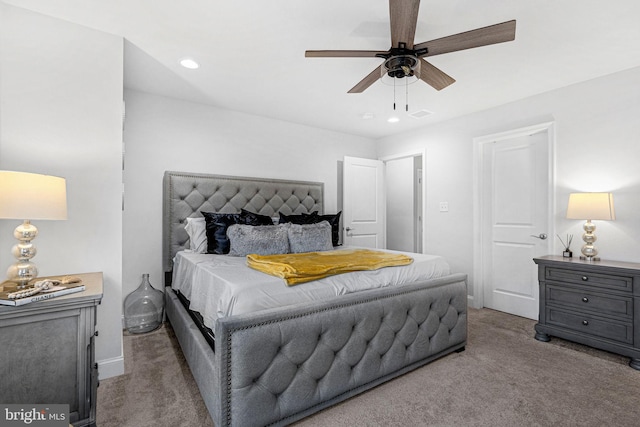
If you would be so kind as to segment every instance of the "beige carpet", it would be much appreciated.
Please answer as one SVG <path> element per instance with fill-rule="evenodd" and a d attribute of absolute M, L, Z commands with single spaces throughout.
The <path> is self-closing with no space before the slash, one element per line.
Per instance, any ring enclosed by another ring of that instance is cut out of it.
<path fill-rule="evenodd" d="M 466 351 L 450 355 L 367 392 L 298 422 L 299 427 L 324 426 L 640 426 L 640 372 L 628 367 L 626 358 L 557 339 L 545 344 L 534 340 L 534 321 L 490 310 L 469 310 L 469 338 Z M 123 426 L 213 426 L 170 327 L 166 325 L 160 329 L 145 335 L 124 335 L 125 375 L 101 381 L 98 391 L 98 427 Z"/>
<path fill-rule="evenodd" d="M 191 426 L 206 427 L 214 425 L 200 396 L 199 391 L 182 353 L 176 338 L 169 324 L 164 324 L 161 328 L 146 334 L 136 335 L 125 332 L 123 337 L 125 368 L 126 374 L 100 381 L 98 389 L 97 416 L 97 427 L 164 427 Z"/>

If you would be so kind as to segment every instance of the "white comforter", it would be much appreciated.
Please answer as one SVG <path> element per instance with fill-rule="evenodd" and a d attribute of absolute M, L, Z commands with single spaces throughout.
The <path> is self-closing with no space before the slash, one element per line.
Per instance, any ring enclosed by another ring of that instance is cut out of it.
<path fill-rule="evenodd" d="M 199 254 L 188 251 L 181 251 L 175 256 L 173 273 L 172 288 L 179 291 L 191 301 L 190 309 L 198 312 L 202 315 L 206 326 L 213 329 L 215 320 L 222 317 L 329 298 L 335 296 L 370 289 L 392 286 L 400 286 L 418 281 L 450 275 L 449 265 L 442 257 L 424 254 L 406 253 L 414 259 L 413 263 L 406 266 L 388 267 L 373 271 L 366 271 L 347 273 L 293 286 L 287 286 L 284 280 L 252 269 L 247 267 L 245 257 L 233 257 L 225 255 Z"/>

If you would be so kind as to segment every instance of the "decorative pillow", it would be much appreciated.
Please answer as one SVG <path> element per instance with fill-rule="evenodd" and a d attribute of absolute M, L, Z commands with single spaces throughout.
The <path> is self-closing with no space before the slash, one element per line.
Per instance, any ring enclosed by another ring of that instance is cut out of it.
<path fill-rule="evenodd" d="M 320 220 L 324 220 L 328 222 L 331 226 L 332 231 L 331 236 L 332 234 L 332 242 L 333 246 L 339 246 L 340 230 L 340 221 L 341 211 L 334 215 L 329 214 L 325 215 L 319 215 Z"/>
<path fill-rule="evenodd" d="M 235 224 L 260 225 L 272 225 L 271 217 L 254 213 L 242 209 L 240 214 L 201 212 L 205 218 L 207 242 L 207 253 L 220 254 L 227 254 L 229 251 L 229 240 L 227 236 L 227 231 L 228 227 Z"/>
<path fill-rule="evenodd" d="M 232 225 L 242 221 L 241 214 L 218 213 L 206 212 L 201 212 L 205 219 L 206 226 L 207 246 L 207 253 L 214 254 L 225 254 L 229 252 L 229 241 L 227 237 L 227 228 Z"/>
<path fill-rule="evenodd" d="M 302 214 L 302 217 L 304 217 L 299 224 L 304 224 L 315 223 L 320 222 L 324 220 L 328 221 L 332 228 L 332 242 L 333 246 L 338 246 L 339 242 L 340 232 L 340 221 L 341 211 L 336 214 L 319 215 L 315 212 L 311 214 Z"/>
<path fill-rule="evenodd" d="M 293 215 L 286 215 L 279 212 L 279 223 L 282 224 L 286 223 L 301 224 L 310 224 L 322 221 L 319 219 L 318 212 L 313 212 L 309 214 Z"/>
<path fill-rule="evenodd" d="M 190 240 L 189 249 L 195 252 L 200 253 L 207 253 L 207 244 L 206 225 L 204 217 L 197 217 L 195 218 L 191 217 L 186 219 L 186 224 L 184 228 L 188 235 Z"/>
<path fill-rule="evenodd" d="M 248 211 L 244 209 L 241 209 L 241 215 L 244 219 L 243 224 L 254 225 L 272 225 L 273 223 L 272 218 L 268 216 L 255 213 Z"/>
<path fill-rule="evenodd" d="M 289 244 L 287 232 L 287 226 L 279 225 L 271 225 L 255 226 L 239 224 L 228 226 L 227 234 L 230 242 L 229 256 L 245 256 L 251 254 L 267 255 L 274 254 L 284 254 L 289 252 Z"/>
<path fill-rule="evenodd" d="M 288 224 L 287 231 L 290 249 L 291 253 L 313 252 L 333 250 L 332 239 L 332 229 L 330 224 L 326 220 L 321 222 L 312 224 Z"/>

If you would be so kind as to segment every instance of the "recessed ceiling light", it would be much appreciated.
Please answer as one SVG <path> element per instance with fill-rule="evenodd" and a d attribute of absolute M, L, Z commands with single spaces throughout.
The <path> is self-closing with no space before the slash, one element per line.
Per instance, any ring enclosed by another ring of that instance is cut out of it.
<path fill-rule="evenodd" d="M 195 69 L 199 68 L 199 65 L 194 59 L 190 58 L 184 58 L 180 60 L 180 65 L 186 68 L 191 69 Z"/>
<path fill-rule="evenodd" d="M 394 116 L 395 117 L 390 117 L 387 121 L 390 123 L 395 123 L 399 122 L 400 119 L 399 118 Z"/>

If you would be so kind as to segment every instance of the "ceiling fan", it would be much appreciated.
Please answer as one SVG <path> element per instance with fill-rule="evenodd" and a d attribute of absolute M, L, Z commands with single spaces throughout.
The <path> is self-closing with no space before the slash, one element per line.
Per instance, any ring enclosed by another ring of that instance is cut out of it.
<path fill-rule="evenodd" d="M 454 79 L 424 59 L 426 57 L 504 42 L 513 41 L 515 37 L 516 20 L 513 20 L 417 44 L 414 41 L 420 0 L 389 0 L 391 37 L 391 48 L 386 51 L 352 50 L 309 50 L 305 51 L 305 57 L 378 57 L 385 60 L 382 66 L 377 67 L 368 75 L 353 87 L 348 93 L 362 93 L 385 73 L 392 78 L 416 77 L 438 90 L 442 89 L 454 83 Z"/>

